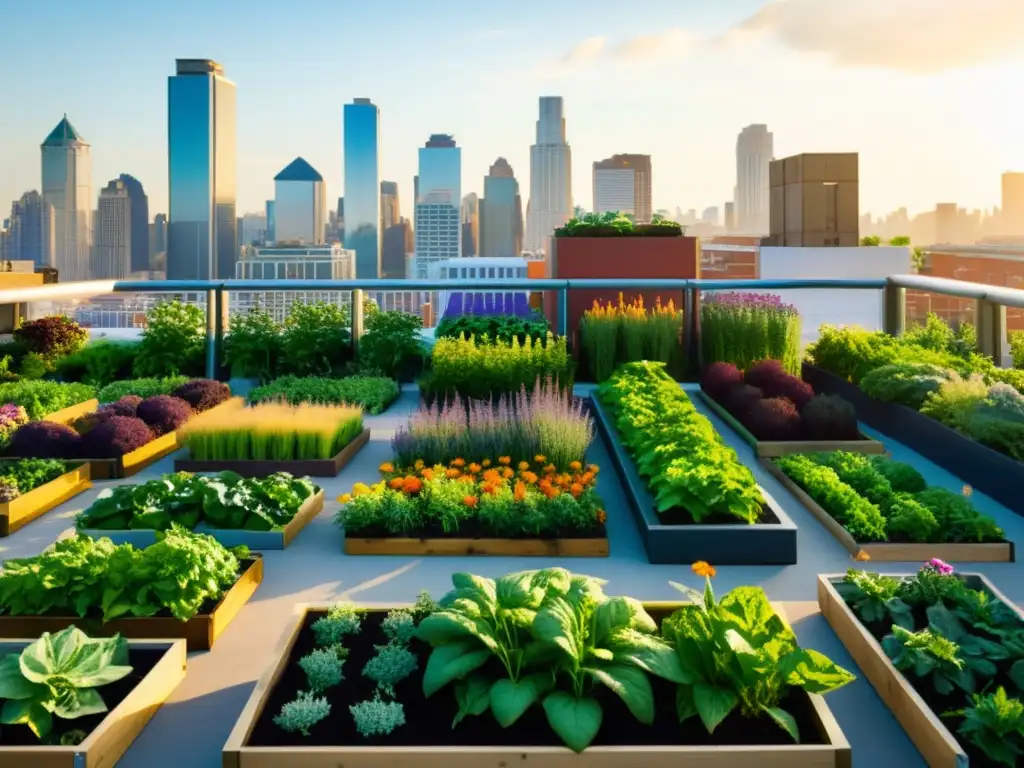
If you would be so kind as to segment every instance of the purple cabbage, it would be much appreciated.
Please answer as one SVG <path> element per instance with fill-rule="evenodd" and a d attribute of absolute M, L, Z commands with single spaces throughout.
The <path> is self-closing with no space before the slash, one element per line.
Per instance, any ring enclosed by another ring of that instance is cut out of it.
<path fill-rule="evenodd" d="M 167 395 L 156 395 L 145 399 L 138 405 L 136 416 L 144 422 L 157 435 L 163 435 L 174 431 L 188 420 L 192 414 L 191 406 L 187 402 L 180 398 Z"/>
<path fill-rule="evenodd" d="M 154 439 L 154 433 L 141 419 L 122 416 L 111 416 L 95 426 L 88 434 L 81 438 L 81 455 L 91 458 L 118 458 L 145 445 Z"/>
<path fill-rule="evenodd" d="M 187 382 L 173 391 L 172 395 L 187 402 L 195 412 L 202 412 L 218 405 L 228 400 L 231 396 L 230 387 L 225 383 L 209 379 L 195 379 Z"/>

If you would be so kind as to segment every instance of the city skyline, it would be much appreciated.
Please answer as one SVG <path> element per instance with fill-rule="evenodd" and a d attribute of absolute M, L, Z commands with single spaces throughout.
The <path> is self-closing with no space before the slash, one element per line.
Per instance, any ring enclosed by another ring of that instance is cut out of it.
<path fill-rule="evenodd" d="M 204 29 L 189 24 L 200 3 L 185 0 L 160 16 L 161 40 L 131 38 L 129 22 L 99 27 L 97 8 L 75 9 L 45 23 L 68 43 L 39 68 L 7 72 L 8 102 L 19 106 L 0 128 L 0 200 L 10 201 L 39 186 L 38 171 L 26 156 L 65 111 L 92 144 L 94 189 L 126 172 L 144 182 L 153 212 L 167 210 L 165 100 L 160 93 L 168 62 L 185 54 L 208 56 L 223 64 L 239 87 L 238 140 L 239 212 L 260 210 L 273 195 L 273 174 L 297 154 L 322 170 L 331 199 L 342 196 L 341 105 L 365 93 L 381 108 L 381 178 L 397 180 L 401 197 L 409 201 L 420 137 L 436 131 L 455 134 L 464 150 L 463 188 L 477 191 L 493 157 L 504 155 L 529 187 L 529 153 L 538 96 L 563 95 L 575 165 L 572 175 L 575 203 L 591 200 L 590 163 L 618 152 L 652 155 L 655 208 L 703 208 L 733 199 L 735 137 L 745 124 L 765 123 L 775 135 L 775 157 L 814 151 L 858 151 L 862 159 L 862 211 L 877 214 L 903 207 L 922 212 L 947 199 L 969 209 L 997 206 L 1001 172 L 1024 168 L 1024 140 L 1012 129 L 1012 84 L 1024 71 L 1005 43 L 1024 28 L 1024 10 L 1005 0 L 991 0 L 974 10 L 943 0 L 929 2 L 928 24 L 912 12 L 917 0 L 887 14 L 875 0 L 848 9 L 802 0 L 767 6 L 757 0 L 735 0 L 707 8 L 678 7 L 679 3 L 647 2 L 627 36 L 594 14 L 583 20 L 572 1 L 557 9 L 526 1 L 520 10 L 545 9 L 544 29 L 500 25 L 483 9 L 430 13 L 411 4 L 399 28 L 373 8 L 355 9 L 345 25 L 366 26 L 367 34 L 351 36 L 343 56 L 356 58 L 387 41 L 390 69 L 414 71 L 411 40 L 442 33 L 437 44 L 460 41 L 438 69 L 430 93 L 421 93 L 394 75 L 367 70 L 352 78 L 321 78 L 315 73 L 337 71 L 338 54 L 305 49 L 296 57 L 288 47 L 294 40 L 277 15 L 336 15 L 328 3 L 301 1 L 282 9 L 260 3 L 244 18 L 204 5 Z M 133 66 L 114 72 L 88 51 L 126 40 Z M 7 12 L 8 31 L 41 22 L 41 10 L 23 4 Z M 17 61 L 26 40 L 0 33 L 5 65 Z M 820 33 L 807 41 L 794 28 L 794 11 L 817 23 Z M 130 21 L 139 28 L 156 24 L 155 10 L 137 7 Z M 275 30 L 275 45 L 264 49 L 245 38 Z"/>

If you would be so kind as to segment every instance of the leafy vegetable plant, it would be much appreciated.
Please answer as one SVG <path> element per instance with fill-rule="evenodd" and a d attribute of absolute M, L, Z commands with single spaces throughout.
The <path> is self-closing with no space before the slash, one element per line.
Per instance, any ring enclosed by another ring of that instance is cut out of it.
<path fill-rule="evenodd" d="M 249 394 L 249 401 L 254 403 L 282 401 L 292 405 L 304 404 L 337 405 L 347 404 L 361 407 L 367 412 L 375 415 L 384 411 L 400 394 L 399 386 L 393 379 L 375 376 L 351 376 L 339 379 L 308 376 L 301 377 L 289 375 L 274 380 L 265 385 L 253 389 Z"/>
<path fill-rule="evenodd" d="M 994 692 L 983 695 L 971 693 L 969 706 L 962 711 L 963 721 L 958 729 L 958 733 L 976 746 L 994 763 L 1014 768 L 1024 753 L 1024 704 L 1019 699 L 1010 697 L 1001 685 Z"/>

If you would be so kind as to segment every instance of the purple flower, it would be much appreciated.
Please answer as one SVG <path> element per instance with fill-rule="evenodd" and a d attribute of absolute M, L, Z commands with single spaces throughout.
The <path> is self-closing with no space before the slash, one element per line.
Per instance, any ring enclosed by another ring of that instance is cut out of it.
<path fill-rule="evenodd" d="M 936 573 L 940 575 L 951 575 L 955 572 L 953 566 L 938 558 L 931 558 L 922 568 L 922 570 L 928 570 Z"/>

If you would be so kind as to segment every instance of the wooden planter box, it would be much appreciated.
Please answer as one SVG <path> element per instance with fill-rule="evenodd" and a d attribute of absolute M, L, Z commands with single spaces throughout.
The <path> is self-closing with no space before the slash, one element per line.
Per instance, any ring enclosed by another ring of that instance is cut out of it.
<path fill-rule="evenodd" d="M 345 536 L 344 551 L 349 555 L 457 556 L 474 555 L 501 556 L 522 556 L 607 557 L 609 553 L 609 538 L 515 539 L 489 538 L 428 538 L 424 539 L 391 537 L 383 538 L 366 538 Z"/>
<path fill-rule="evenodd" d="M 880 542 L 858 543 L 847 530 L 771 460 L 762 458 L 761 464 L 792 495 L 854 556 L 864 552 L 872 561 L 893 562 L 925 562 L 934 557 L 953 563 L 974 562 L 1015 562 L 1015 547 L 1013 542 L 979 543 L 902 543 Z"/>
<path fill-rule="evenodd" d="M 62 475 L 8 502 L 0 503 L 0 537 L 8 536 L 65 501 L 90 488 L 90 465 L 84 462 L 69 470 Z"/>
<path fill-rule="evenodd" d="M 7 768 L 113 768 L 156 712 L 186 675 L 186 649 L 184 641 L 129 641 L 129 650 L 164 650 L 163 657 L 121 702 L 113 708 L 78 746 L 45 745 L 33 746 L 5 746 L 0 741 L 0 764 Z M 0 656 L 21 651 L 34 639 L 0 642 Z"/>
<path fill-rule="evenodd" d="M 289 523 L 280 530 L 270 531 L 256 531 L 214 528 L 201 523 L 195 528 L 195 532 L 209 535 L 226 547 L 246 546 L 255 551 L 284 550 L 304 527 L 323 510 L 326 495 L 322 489 L 306 500 Z M 156 532 L 151 530 L 119 530 L 85 529 L 78 532 L 94 539 L 109 538 L 116 544 L 129 543 L 139 548 L 146 547 L 156 542 Z"/>
<path fill-rule="evenodd" d="M 755 455 L 761 458 L 779 457 L 793 454 L 842 451 L 865 454 L 883 454 L 885 449 L 882 443 L 862 435 L 860 440 L 819 441 L 760 441 L 739 421 L 720 404 L 702 390 L 697 390 L 698 398 L 735 432 L 741 439 L 755 450 Z"/>
<path fill-rule="evenodd" d="M 288 472 L 295 476 L 334 477 L 346 466 L 369 440 L 371 430 L 365 429 L 332 458 L 320 460 L 288 461 L 268 460 L 220 460 L 202 461 L 189 458 L 175 460 L 174 470 L 197 473 L 206 472 L 232 471 L 244 477 L 262 477 L 279 472 Z"/>
<path fill-rule="evenodd" d="M 856 407 L 859 419 L 873 428 L 893 438 L 956 476 L 1017 514 L 1024 516 L 1024 494 L 1020 490 L 1024 485 L 1024 464 L 967 437 L 941 423 L 906 406 L 876 400 L 863 393 L 858 386 L 812 365 L 803 364 L 803 377 L 817 392 L 841 395 Z"/>
<path fill-rule="evenodd" d="M 51 413 L 43 417 L 44 420 L 62 424 L 69 425 L 83 416 L 97 410 L 99 403 L 98 399 L 90 399 L 69 407 Z"/>
<path fill-rule="evenodd" d="M 179 447 L 177 432 L 171 432 L 157 438 L 135 450 L 115 458 L 83 459 L 91 465 L 92 478 L 96 480 L 119 479 L 133 476 L 163 458 L 176 451 Z"/>
<path fill-rule="evenodd" d="M 894 667 L 879 643 L 861 623 L 836 590 L 834 584 L 843 580 L 843 575 L 819 575 L 818 580 L 818 601 L 821 612 L 872 686 L 904 729 L 931 768 L 965 768 L 969 764 L 967 755 L 954 736 L 941 721 L 939 714 L 932 711 L 899 670 Z M 1004 596 L 981 574 L 962 574 L 971 588 L 984 590 L 1011 608 L 1024 621 L 1024 614 Z"/>
<path fill-rule="evenodd" d="M 247 565 L 243 561 L 243 570 L 235 584 L 228 590 L 210 613 L 197 615 L 183 623 L 172 616 L 132 617 L 120 618 L 98 627 L 89 626 L 94 623 L 76 616 L 24 616 L 0 615 L 0 638 L 38 637 L 44 632 L 57 632 L 71 625 L 75 625 L 92 636 L 108 636 L 118 633 L 127 638 L 144 639 L 185 638 L 188 651 L 209 650 L 220 635 L 237 615 L 261 583 L 263 575 L 263 560 L 261 555 L 253 554 Z"/>
<path fill-rule="evenodd" d="M 852 764 L 849 743 L 822 696 L 808 693 L 816 727 L 824 743 L 756 746 L 592 746 L 579 755 L 562 746 L 526 747 L 487 746 L 483 747 L 424 746 L 402 747 L 341 745 L 303 748 L 249 746 L 248 741 L 269 700 L 272 691 L 288 664 L 292 649 L 308 612 L 326 612 L 327 608 L 304 607 L 300 609 L 284 633 L 270 664 L 258 682 L 224 746 L 222 764 L 224 768 L 413 768 L 450 768 L 456 766 L 479 768 L 504 768 L 520 765 L 536 768 L 701 768 L 737 768 L 741 766 L 758 766 L 762 768 L 850 768 Z M 656 617 L 666 615 L 684 603 L 651 603 L 644 606 Z M 785 621 L 785 604 L 772 604 L 778 613 Z M 377 606 L 370 609 L 384 611 L 405 605 Z"/>
<path fill-rule="evenodd" d="M 596 398 L 590 398 L 589 405 L 599 433 L 605 441 L 631 510 L 636 521 L 650 562 L 656 564 L 690 564 L 701 559 L 719 565 L 791 565 L 797 563 L 797 527 L 784 511 L 765 496 L 766 505 L 777 518 L 780 523 L 666 525 L 661 523 L 652 496 L 629 454 L 621 443 L 610 413 Z"/>

